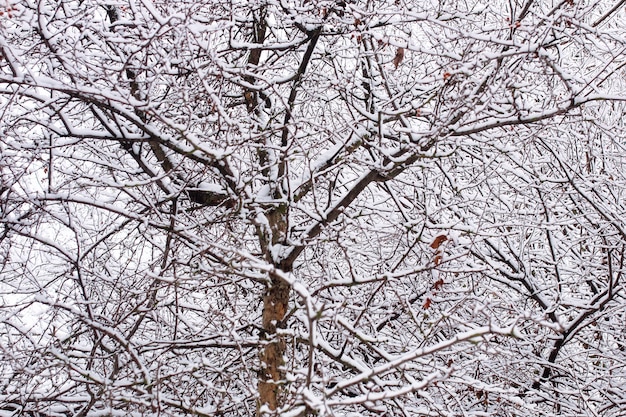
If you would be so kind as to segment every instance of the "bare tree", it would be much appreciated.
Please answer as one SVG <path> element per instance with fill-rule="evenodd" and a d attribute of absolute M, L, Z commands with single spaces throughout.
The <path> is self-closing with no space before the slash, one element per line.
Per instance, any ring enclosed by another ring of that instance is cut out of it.
<path fill-rule="evenodd" d="M 24 1 L 6 3 L 0 17 L 0 260 L 0 407 L 2 415 L 59 416 L 146 415 L 248 416 L 253 415 L 430 415 L 619 415 L 625 407 L 624 296 L 624 117 L 626 49 L 623 1 L 500 2 L 196 1 Z"/>

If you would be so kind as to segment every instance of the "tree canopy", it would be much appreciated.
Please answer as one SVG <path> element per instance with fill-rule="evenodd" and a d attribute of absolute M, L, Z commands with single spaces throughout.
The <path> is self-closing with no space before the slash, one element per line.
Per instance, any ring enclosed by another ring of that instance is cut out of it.
<path fill-rule="evenodd" d="M 626 1 L 272 0 L 119 0 L 108 4 L 91 0 L 8 0 L 0 11 L 0 416 L 9 416 L 485 416 L 618 416 L 626 410 L 626 308 L 623 278 L 626 244 L 626 131 L 624 121 L 626 93 Z"/>

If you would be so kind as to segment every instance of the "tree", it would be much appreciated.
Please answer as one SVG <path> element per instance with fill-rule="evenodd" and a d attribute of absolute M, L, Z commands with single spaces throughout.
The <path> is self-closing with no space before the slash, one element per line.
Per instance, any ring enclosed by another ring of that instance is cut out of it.
<path fill-rule="evenodd" d="M 163 415 L 233 416 L 238 415 L 618 415 L 624 407 L 624 310 L 622 277 L 626 232 L 623 222 L 625 58 L 623 2 L 411 2 L 283 1 L 115 2 L 28 0 L 6 3 L 0 26 L 1 161 L 0 176 L 1 408 L 4 414 L 42 416 Z"/>

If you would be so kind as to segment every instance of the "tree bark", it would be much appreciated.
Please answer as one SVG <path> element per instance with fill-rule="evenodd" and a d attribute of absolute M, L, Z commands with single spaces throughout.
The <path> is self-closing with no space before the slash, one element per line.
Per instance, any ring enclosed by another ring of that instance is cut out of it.
<path fill-rule="evenodd" d="M 272 277 L 270 286 L 263 297 L 263 309 L 262 322 L 267 342 L 260 356 L 262 367 L 258 386 L 259 394 L 259 415 L 263 414 L 261 408 L 264 404 L 273 412 L 280 406 L 281 385 L 285 375 L 283 370 L 284 360 L 283 356 L 286 346 L 284 338 L 276 332 L 280 327 L 287 311 L 290 292 L 289 286 L 277 277 Z"/>
<path fill-rule="evenodd" d="M 257 415 L 262 416 L 267 410 L 262 409 L 266 405 L 270 411 L 276 411 L 281 405 L 282 385 L 285 379 L 284 362 L 284 355 L 286 348 L 286 343 L 279 331 L 283 327 L 283 321 L 287 312 L 290 294 L 290 286 L 277 275 L 270 275 L 270 283 L 263 296 L 262 325 L 266 344 L 260 354 L 261 366 L 258 385 L 259 397 Z M 267 215 L 271 235 L 262 240 L 261 244 L 265 247 L 266 257 L 271 258 L 271 251 L 267 250 L 268 244 L 276 245 L 285 240 L 287 230 L 286 211 L 284 207 L 271 208 Z M 292 263 L 282 263 L 275 266 L 286 272 L 290 272 Z"/>

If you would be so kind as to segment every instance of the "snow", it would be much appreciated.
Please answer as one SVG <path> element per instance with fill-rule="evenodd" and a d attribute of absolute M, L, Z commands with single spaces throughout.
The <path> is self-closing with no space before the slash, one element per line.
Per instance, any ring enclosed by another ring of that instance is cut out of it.
<path fill-rule="evenodd" d="M 620 336 L 624 334 L 621 272 L 624 241 L 625 145 L 624 23 L 607 2 L 529 2 L 525 13 L 505 2 L 449 2 L 440 10 L 377 1 L 369 4 L 326 2 L 140 2 L 116 2 L 120 20 L 111 22 L 98 2 L 7 3 L 0 17 L 0 365 L 0 402 L 25 408 L 18 412 L 98 415 L 251 415 L 274 412 L 264 403 L 257 408 L 259 374 L 271 361 L 269 346 L 281 361 L 281 416 L 313 411 L 321 415 L 552 415 L 557 397 L 563 415 L 619 414 L 624 358 Z M 188 194 L 193 189 L 233 197 L 221 206 L 190 204 Z M 273 105 L 250 109 L 249 94 L 263 95 Z M 314 29 L 323 31 L 308 61 L 303 59 Z M 284 291 L 289 305 L 268 304 L 273 289 Z M 406 49 L 403 62 L 392 63 L 398 47 Z M 172 165 L 164 165 L 157 144 Z"/>

